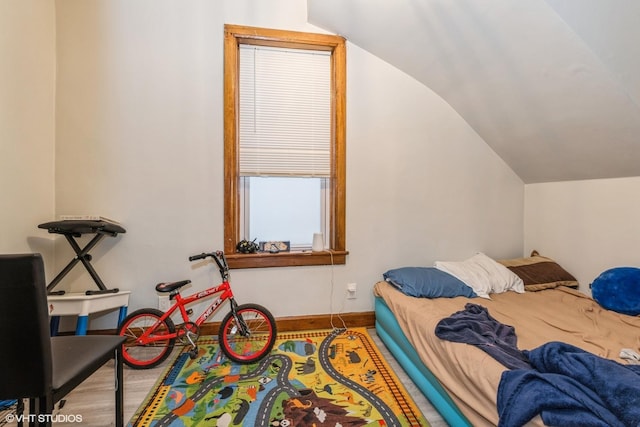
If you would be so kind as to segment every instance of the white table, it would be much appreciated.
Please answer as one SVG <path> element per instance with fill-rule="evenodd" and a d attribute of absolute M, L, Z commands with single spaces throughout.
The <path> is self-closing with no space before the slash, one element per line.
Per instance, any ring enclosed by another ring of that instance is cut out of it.
<path fill-rule="evenodd" d="M 57 335 L 59 322 L 59 316 L 72 315 L 77 316 L 76 331 L 76 335 L 86 335 L 88 323 L 88 318 L 89 314 L 119 308 L 119 312 L 118 327 L 127 315 L 127 311 L 130 292 L 121 290 L 116 293 L 109 293 L 90 295 L 83 293 L 67 293 L 63 295 L 48 295 L 49 313 L 51 317 L 51 336 Z"/>

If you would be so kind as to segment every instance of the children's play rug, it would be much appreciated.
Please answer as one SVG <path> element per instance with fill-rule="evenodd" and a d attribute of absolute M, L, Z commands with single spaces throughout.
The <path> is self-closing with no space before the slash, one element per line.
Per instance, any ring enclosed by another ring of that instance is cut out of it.
<path fill-rule="evenodd" d="M 374 344 L 364 327 L 345 330 L 326 330 L 279 334 L 273 350 L 267 357 L 257 363 L 242 365 L 230 362 L 220 351 L 216 338 L 200 337 L 198 356 L 193 360 L 183 352 L 165 372 L 129 424 L 134 427 L 159 426 L 307 426 L 311 427 L 332 426 L 428 426 L 427 422 Z"/>

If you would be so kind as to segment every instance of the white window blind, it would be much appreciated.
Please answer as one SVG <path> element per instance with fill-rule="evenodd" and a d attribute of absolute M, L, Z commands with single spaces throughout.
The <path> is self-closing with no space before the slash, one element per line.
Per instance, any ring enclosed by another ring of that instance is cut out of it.
<path fill-rule="evenodd" d="M 241 176 L 274 176 L 329 177 L 331 169 L 331 60 L 329 52 L 276 48 L 251 45 L 240 45 L 239 90 L 240 101 L 239 122 L 239 167 Z"/>

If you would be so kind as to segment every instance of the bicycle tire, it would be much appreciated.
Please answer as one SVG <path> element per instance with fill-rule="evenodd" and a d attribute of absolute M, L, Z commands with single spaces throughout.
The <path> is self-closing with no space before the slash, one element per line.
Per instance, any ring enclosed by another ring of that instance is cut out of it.
<path fill-rule="evenodd" d="M 231 361 L 242 364 L 249 364 L 260 360 L 270 353 L 275 343 L 277 332 L 275 319 L 271 313 L 263 306 L 256 304 L 242 304 L 237 307 L 236 313 L 244 322 L 248 326 L 249 332 L 249 336 L 242 336 L 238 325 L 232 311 L 228 312 L 223 319 L 218 334 L 219 344 L 223 352 Z"/>
<path fill-rule="evenodd" d="M 148 308 L 143 308 L 133 312 L 126 317 L 120 326 L 117 334 L 127 338 L 122 347 L 122 354 L 123 362 L 128 366 L 135 369 L 149 369 L 157 366 L 165 360 L 171 353 L 175 344 L 176 339 L 172 338 L 155 342 L 149 345 L 141 345 L 137 343 L 137 339 L 151 326 L 157 323 L 164 313 L 158 309 Z M 171 317 L 167 317 L 158 327 L 157 331 L 165 333 L 174 333 L 176 329 Z"/>

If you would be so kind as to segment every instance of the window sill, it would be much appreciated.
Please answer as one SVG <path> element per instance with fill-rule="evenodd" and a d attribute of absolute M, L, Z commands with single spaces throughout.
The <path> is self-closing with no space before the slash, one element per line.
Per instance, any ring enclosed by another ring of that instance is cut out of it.
<path fill-rule="evenodd" d="M 322 252 L 282 252 L 274 254 L 270 253 L 243 254 L 237 253 L 226 255 L 227 263 L 231 269 L 253 268 L 276 267 L 298 266 L 321 265 L 332 265 L 345 264 L 348 251 L 331 251 L 327 250 Z"/>

